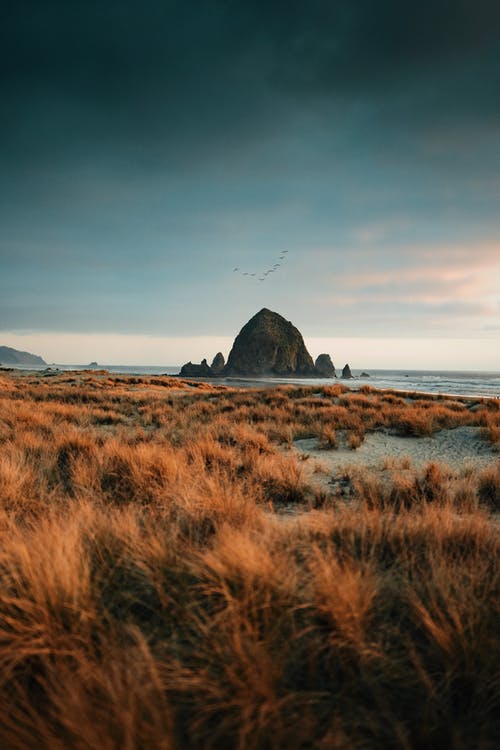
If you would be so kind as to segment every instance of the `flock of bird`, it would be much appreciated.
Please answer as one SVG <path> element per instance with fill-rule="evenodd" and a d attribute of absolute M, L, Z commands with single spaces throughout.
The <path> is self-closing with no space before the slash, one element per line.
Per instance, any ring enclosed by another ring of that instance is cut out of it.
<path fill-rule="evenodd" d="M 278 261 L 271 267 L 260 273 L 255 272 L 243 271 L 240 267 L 236 267 L 233 269 L 233 273 L 238 273 L 243 276 L 254 278 L 260 282 L 264 282 L 269 275 L 279 270 L 286 258 L 287 250 L 282 250 Z"/>

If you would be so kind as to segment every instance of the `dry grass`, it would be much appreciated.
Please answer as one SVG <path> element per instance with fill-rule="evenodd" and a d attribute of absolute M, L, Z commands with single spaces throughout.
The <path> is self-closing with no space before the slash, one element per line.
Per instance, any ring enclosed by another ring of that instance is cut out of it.
<path fill-rule="evenodd" d="M 479 472 L 467 467 L 457 476 L 437 463 L 418 473 L 408 461 L 387 461 L 383 480 L 355 470 L 341 479 L 351 502 L 335 489 L 327 496 L 308 480 L 302 462 L 286 447 L 298 436 L 318 437 L 325 448 L 334 449 L 341 434 L 355 443 L 371 430 L 385 429 L 418 436 L 449 426 L 476 425 L 494 442 L 500 414 L 494 402 L 408 397 L 366 389 L 355 395 L 342 386 L 243 391 L 207 386 L 196 388 L 169 378 L 118 378 L 84 372 L 48 378 L 0 375 L 0 747 L 19 750 L 229 748 L 495 748 L 500 734 L 498 522 L 500 465 Z M 324 508 L 283 517 L 281 509 Z"/>

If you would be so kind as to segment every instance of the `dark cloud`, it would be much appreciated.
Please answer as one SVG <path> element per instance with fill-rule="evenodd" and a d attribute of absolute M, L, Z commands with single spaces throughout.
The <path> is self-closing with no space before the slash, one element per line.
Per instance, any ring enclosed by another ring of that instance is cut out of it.
<path fill-rule="evenodd" d="M 415 116 L 421 121 L 451 110 L 498 111 L 499 67 L 497 53 L 500 30 L 500 4 L 491 0 L 439 0 L 408 3 L 397 0 L 371 0 L 290 2 L 168 1 L 86 0 L 21 0 L 3 5 L 0 27 L 1 83 L 4 106 L 3 131 L 30 158 L 45 150 L 63 157 L 90 147 L 110 149 L 132 144 L 143 151 L 162 145 L 159 156 L 167 159 L 178 146 L 195 148 L 197 155 L 214 142 L 239 143 L 279 126 L 296 108 L 334 105 L 358 97 L 379 97 L 388 119 Z"/>
<path fill-rule="evenodd" d="M 177 0 L 150 0 L 142 4 L 132 0 L 44 0 L 20 1 L 3 5 L 2 22 L 3 77 L 10 81 L 43 82 L 52 81 L 62 87 L 69 86 L 81 94 L 87 91 L 92 98 L 104 97 L 105 91 L 117 97 L 148 81 L 164 81 L 168 93 L 182 90 L 188 77 L 193 74 L 199 79 L 209 78 L 216 70 L 230 74 L 228 63 L 255 65 L 255 74 L 276 71 L 299 84 L 302 79 L 317 86 L 356 80 L 370 81 L 391 68 L 396 75 L 401 67 L 435 64 L 449 59 L 459 60 L 496 46 L 500 29 L 500 9 L 495 0 L 427 0 L 403 3 L 398 0 L 352 0 L 348 2 L 325 0 L 233 3 L 228 0 Z"/>

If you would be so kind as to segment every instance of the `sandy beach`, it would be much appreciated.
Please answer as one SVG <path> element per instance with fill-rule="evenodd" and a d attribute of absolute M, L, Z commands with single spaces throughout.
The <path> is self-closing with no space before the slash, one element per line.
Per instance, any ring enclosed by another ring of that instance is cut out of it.
<path fill-rule="evenodd" d="M 348 466 L 366 467 L 372 470 L 380 470 L 387 467 L 388 462 L 407 459 L 413 466 L 420 468 L 430 462 L 440 462 L 458 472 L 468 467 L 483 468 L 499 460 L 500 455 L 496 447 L 482 437 L 480 428 L 465 426 L 453 429 L 443 430 L 429 437 L 404 437 L 381 432 L 367 434 L 364 441 L 355 451 L 342 444 L 336 449 L 324 450 L 319 448 L 317 439 L 303 439 L 294 441 L 294 446 L 299 453 L 306 454 L 325 465 L 333 472 Z"/>

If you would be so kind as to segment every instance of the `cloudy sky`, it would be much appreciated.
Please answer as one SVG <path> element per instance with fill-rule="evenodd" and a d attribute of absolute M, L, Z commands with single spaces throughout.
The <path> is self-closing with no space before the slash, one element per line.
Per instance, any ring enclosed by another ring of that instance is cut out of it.
<path fill-rule="evenodd" d="M 239 2 L 224 0 L 7 0 L 0 8 L 0 343 L 37 352 L 50 361 L 171 364 L 227 351 L 236 332 L 263 305 L 279 312 L 299 326 L 313 355 L 328 350 L 337 365 L 349 360 L 354 367 L 447 367 L 500 370 L 500 4 L 495 0 L 331 0 Z M 260 274 L 275 263 L 286 248 L 286 261 L 263 282 L 232 269 Z"/>

